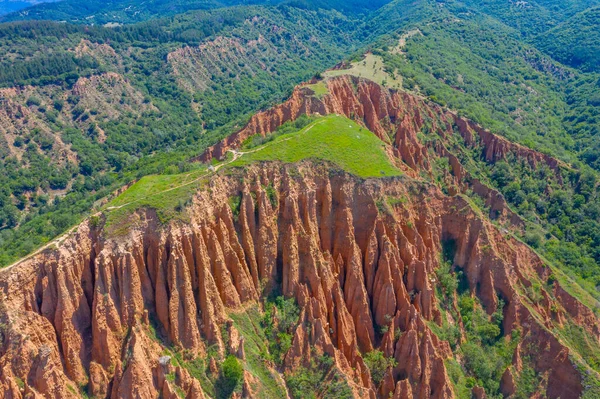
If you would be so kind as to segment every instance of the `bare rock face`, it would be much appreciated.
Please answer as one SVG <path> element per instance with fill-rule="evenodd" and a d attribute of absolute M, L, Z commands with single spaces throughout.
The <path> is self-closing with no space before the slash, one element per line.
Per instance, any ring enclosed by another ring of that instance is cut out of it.
<path fill-rule="evenodd" d="M 545 165 L 554 170 L 560 180 L 559 167 L 564 166 L 559 160 L 515 143 L 484 129 L 473 122 L 413 94 L 385 88 L 367 79 L 346 75 L 325 79 L 328 91 L 322 98 L 314 96 L 310 86 L 304 85 L 298 86 L 287 101 L 275 107 L 254 115 L 245 127 L 205 151 L 197 160 L 206 162 L 213 158 L 222 159 L 229 149 L 240 147 L 244 140 L 256 134 L 264 136 L 274 131 L 285 122 L 292 121 L 303 115 L 315 115 L 336 114 L 343 115 L 365 126 L 383 141 L 392 144 L 393 152 L 390 156 L 399 159 L 398 166 L 411 176 L 416 177 L 423 172 L 431 174 L 432 157 L 427 151 L 431 150 L 435 155 L 447 158 L 453 171 L 445 177 L 447 183 L 462 192 L 471 190 L 483 199 L 490 212 L 491 218 L 508 220 L 511 224 L 523 227 L 523 222 L 506 204 L 503 196 L 468 173 L 457 158 L 447 150 L 447 139 L 457 133 L 468 147 L 481 147 L 483 159 L 491 163 L 504 159 L 509 154 L 527 162 L 532 166 Z M 425 126 L 438 133 L 442 141 L 422 143 L 417 135 Z"/>
<path fill-rule="evenodd" d="M 189 221 L 161 225 L 153 211 L 137 211 L 137 222 L 124 236 L 114 237 L 86 222 L 60 244 L 0 272 L 0 320 L 2 324 L 0 359 L 0 393 L 5 397 L 79 397 L 83 386 L 91 396 L 113 398 L 208 397 L 199 381 L 165 354 L 166 348 L 178 348 L 186 357 L 207 359 L 210 346 L 222 357 L 229 353 L 245 359 L 245 338 L 229 321 L 228 311 L 242 312 L 278 285 L 286 297 L 296 298 L 301 315 L 281 372 L 290 372 L 309 363 L 314 356 L 329 355 L 357 398 L 451 398 L 456 396 L 444 362 L 453 355 L 448 343 L 437 337 L 429 326 L 442 323 L 435 292 L 443 242 L 455 242 L 454 264 L 464 271 L 471 295 L 477 296 L 491 315 L 502 297 L 505 335 L 518 328 L 524 340 L 514 352 L 513 365 L 505 371 L 500 389 L 508 395 L 516 391 L 513 369 L 519 369 L 522 357 L 534 358 L 534 370 L 547 381 L 544 394 L 550 398 L 579 397 L 583 390 L 582 376 L 570 358 L 570 348 L 551 332 L 567 317 L 600 341 L 597 317 L 556 281 L 551 292 L 541 289 L 552 301 L 534 303 L 520 292 L 534 280 L 547 282 L 550 273 L 536 253 L 477 213 L 462 196 L 447 196 L 434 186 L 414 180 L 410 171 L 428 171 L 428 150 L 417 141 L 416 132 L 425 112 L 438 112 L 449 122 L 440 130 L 452 135 L 451 123 L 455 123 L 466 142 L 477 133 L 492 161 L 508 150 L 536 163 L 557 164 L 552 159 L 505 141 L 470 124 L 461 127 L 461 119 L 409 95 L 387 90 L 367 81 L 345 77 L 328 80 L 329 94 L 320 100 L 298 88 L 288 103 L 254 117 L 246 128 L 205 153 L 205 159 L 217 156 L 256 132 L 265 133 L 303 113 L 332 112 L 357 117 L 378 136 L 393 143 L 397 157 L 408 165 L 406 176 L 363 180 L 307 162 L 294 165 L 266 164 L 212 176 L 206 188 L 198 192 L 186 212 Z M 376 386 L 362 356 L 375 348 L 396 360 L 395 367 L 389 367 L 381 384 Z M 256 397 L 256 376 L 244 371 L 242 396 Z M 453 165 L 457 186 L 477 187 L 456 161 Z M 383 212 L 377 204 L 390 198 L 406 199 Z M 233 195 L 241 199 L 239 215 L 234 216 L 228 204 Z M 480 189 L 494 204 L 503 199 L 481 185 Z M 213 355 L 208 362 L 215 378 L 219 371 Z"/>
<path fill-rule="evenodd" d="M 549 374 L 548 397 L 573 397 L 582 392 L 581 378 L 568 358 L 569 350 L 543 326 L 552 321 L 523 303 L 515 287 L 537 276 L 543 262 L 536 254 L 475 214 L 461 197 L 447 197 L 432 186 L 423 186 L 406 177 L 362 182 L 343 173 L 333 174 L 309 165 L 251 167 L 242 183 L 234 176 L 216 176 L 210 184 L 211 193 L 199 191 L 189 212 L 191 223 L 158 227 L 152 213 L 140 213 L 141 224 L 124 237 L 109 239 L 85 223 L 57 249 L 45 251 L 0 274 L 6 323 L 0 367 L 3 377 L 1 388 L 4 396 L 22 394 L 6 376 L 17 376 L 34 392 L 45 397 L 66 397 L 84 383 L 90 393 L 102 397 L 138 397 L 173 396 L 177 386 L 197 398 L 203 395 L 201 386 L 182 369 L 178 370 L 161 355 L 162 345 L 150 338 L 143 314 L 150 313 L 171 344 L 203 357 L 206 343 L 222 345 L 220 326 L 228 321 L 225 309 L 243 306 L 262 295 L 254 281 L 280 279 L 285 296 L 295 296 L 301 309 L 301 321 L 284 364 L 288 370 L 307 363 L 315 353 L 328 353 L 349 381 L 356 397 L 447 398 L 455 396 L 443 362 L 453 353 L 427 326 L 439 317 L 433 289 L 442 240 L 451 238 L 457 242 L 456 263 L 466 272 L 469 284 L 489 310 L 494 308 L 498 294 L 505 300 L 505 331 L 519 327 L 530 341 L 541 342 L 535 371 Z M 380 388 L 374 386 L 361 354 L 378 347 L 398 362 Z M 592 332 L 598 327 L 593 314 L 573 305 L 574 299 L 563 291 L 557 300 Z M 408 202 L 393 209 L 391 214 L 380 214 L 375 202 L 388 196 L 409 198 Z M 234 194 L 251 199 L 236 219 L 229 210 L 226 199 Z M 243 342 L 237 330 L 229 327 L 229 352 L 243 354 Z M 264 183 L 272 184 L 278 192 L 278 206 L 265 199 Z M 382 325 L 390 326 L 384 336 L 377 332 Z M 170 372 L 178 375 L 173 381 L 165 378 Z M 510 392 L 510 375 L 503 383 Z M 527 344 L 518 349 L 527 355 Z"/>

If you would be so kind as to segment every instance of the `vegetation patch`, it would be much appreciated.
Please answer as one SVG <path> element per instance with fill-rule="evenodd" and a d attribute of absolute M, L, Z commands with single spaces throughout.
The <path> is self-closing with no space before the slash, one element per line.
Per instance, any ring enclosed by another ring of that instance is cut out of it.
<path fill-rule="evenodd" d="M 291 347 L 294 331 L 298 321 L 300 311 L 294 298 L 285 299 L 283 296 L 279 296 L 273 301 L 267 301 L 265 304 L 265 314 L 261 323 L 269 343 L 269 351 L 270 357 L 274 360 L 277 365 L 281 365 L 288 351 Z"/>
<path fill-rule="evenodd" d="M 315 121 L 318 118 L 314 116 L 308 116 L 303 114 L 294 120 L 286 122 L 277 128 L 273 133 L 263 136 L 260 134 L 256 134 L 248 138 L 242 143 L 241 147 L 243 150 L 247 150 L 259 147 L 274 140 L 278 137 L 285 134 L 297 132 L 311 123 Z"/>
<path fill-rule="evenodd" d="M 460 363 L 454 359 L 446 359 L 445 362 L 445 366 L 449 376 L 454 388 L 454 392 L 459 399 L 472 399 L 471 388 L 472 381 L 468 380 Z"/>
<path fill-rule="evenodd" d="M 326 95 L 330 93 L 329 92 L 327 85 L 324 81 L 319 81 L 318 83 L 312 84 L 305 86 L 311 90 L 316 98 L 321 99 Z"/>
<path fill-rule="evenodd" d="M 386 198 L 387 204 L 392 207 L 402 206 L 408 202 L 408 199 L 404 196 L 397 197 L 389 196 L 387 197 Z"/>
<path fill-rule="evenodd" d="M 328 161 L 348 172 L 363 178 L 397 176 L 402 173 L 391 163 L 385 151 L 385 144 L 372 133 L 354 122 L 344 117 L 335 115 L 330 115 L 319 118 L 298 132 L 281 135 L 270 143 L 245 154 L 230 165 L 233 166 L 241 166 L 260 161 L 281 161 L 291 163 L 298 162 L 304 159 L 315 159 Z"/>
<path fill-rule="evenodd" d="M 228 202 L 232 212 L 234 218 L 237 218 L 240 212 L 242 197 L 241 195 L 237 195 L 229 197 Z"/>
<path fill-rule="evenodd" d="M 383 86 L 395 89 L 399 89 L 402 88 L 402 79 L 401 75 L 397 74 L 395 70 L 391 69 L 386 66 L 382 57 L 370 52 L 364 55 L 363 59 L 351 63 L 350 67 L 346 69 L 327 70 L 322 76 L 331 77 L 346 75 L 351 75 L 371 80 Z"/>
<path fill-rule="evenodd" d="M 269 350 L 269 341 L 261 325 L 264 317 L 256 305 L 243 312 L 237 313 L 232 312 L 229 315 L 233 321 L 235 326 L 244 338 L 244 345 L 246 357 L 244 364 L 244 368 L 259 380 L 258 394 L 259 398 L 274 398 L 285 397 L 285 389 L 280 383 L 274 372 L 270 367 L 269 362 L 270 357 Z"/>
<path fill-rule="evenodd" d="M 334 359 L 326 354 L 320 355 L 313 351 L 310 363 L 307 367 L 302 366 L 285 376 L 290 395 L 294 399 L 315 399 L 319 398 L 328 399 L 350 399 L 354 397 L 348 383 L 335 366 Z"/>
<path fill-rule="evenodd" d="M 580 354 L 587 365 L 597 372 L 600 372 L 600 348 L 597 343 L 597 340 L 586 330 L 583 327 L 575 325 L 571 323 L 565 323 L 564 327 L 559 330 L 555 330 L 554 332 L 565 340 L 576 352 Z"/>
<path fill-rule="evenodd" d="M 392 357 L 385 357 L 382 351 L 376 350 L 366 353 L 363 357 L 365 363 L 369 369 L 371 374 L 371 377 L 377 388 L 383 380 L 384 377 L 387 370 L 396 366 L 398 362 Z"/>
<path fill-rule="evenodd" d="M 228 355 L 222 365 L 221 370 L 221 374 L 216 384 L 217 392 L 217 399 L 225 399 L 230 398 L 233 393 L 241 390 L 241 384 L 243 380 L 243 366 L 234 355 Z"/>
<path fill-rule="evenodd" d="M 194 193 L 198 191 L 204 183 L 203 178 L 208 176 L 208 172 L 203 168 L 186 173 L 167 175 L 153 175 L 143 177 L 105 207 L 107 217 L 105 226 L 109 232 L 116 232 L 115 226 L 126 229 L 128 217 L 136 210 L 142 208 L 154 209 L 162 223 L 181 216 L 184 209 L 189 203 Z"/>
<path fill-rule="evenodd" d="M 454 268 L 452 262 L 454 247 L 450 241 L 443 244 L 444 252 L 440 266 L 436 272 L 439 283 L 436 288 L 436 293 L 441 307 L 443 323 L 440 327 L 435 322 L 428 323 L 432 330 L 440 339 L 448 341 L 457 359 L 461 359 L 460 363 L 453 361 L 449 365 L 449 373 L 459 397 L 470 397 L 470 392 L 473 387 L 478 386 L 485 388 L 486 395 L 491 398 L 501 398 L 500 381 L 503 373 L 511 364 L 513 354 L 517 344 L 521 339 L 519 330 L 513 330 L 512 334 L 508 336 L 504 335 L 502 330 L 503 310 L 504 302 L 499 298 L 497 310 L 489 317 L 478 298 L 473 296 L 463 278 L 462 272 Z M 455 321 L 462 318 L 466 336 L 461 339 L 461 333 Z M 455 300 L 458 306 L 454 306 Z"/>

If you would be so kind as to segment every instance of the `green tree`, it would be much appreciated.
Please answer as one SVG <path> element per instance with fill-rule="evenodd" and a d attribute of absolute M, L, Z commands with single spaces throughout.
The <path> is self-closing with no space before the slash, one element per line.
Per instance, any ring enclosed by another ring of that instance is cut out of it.
<path fill-rule="evenodd" d="M 387 370 L 396 366 L 397 364 L 396 360 L 392 357 L 386 358 L 382 352 L 378 350 L 374 350 L 364 355 L 363 360 L 364 358 L 365 363 L 370 370 L 372 379 L 376 386 L 379 386 L 384 377 Z"/>
<path fill-rule="evenodd" d="M 237 358 L 232 355 L 228 355 L 222 365 L 221 374 L 215 386 L 219 398 L 224 399 L 229 398 L 232 394 L 239 386 L 242 380 L 243 374 L 243 367 Z"/>

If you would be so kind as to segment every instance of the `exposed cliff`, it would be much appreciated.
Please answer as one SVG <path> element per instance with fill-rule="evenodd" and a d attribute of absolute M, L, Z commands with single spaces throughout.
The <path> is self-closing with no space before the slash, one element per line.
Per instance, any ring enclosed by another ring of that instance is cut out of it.
<path fill-rule="evenodd" d="M 183 219 L 162 224 L 153 210 L 138 209 L 118 237 L 105 227 L 103 214 L 91 218 L 64 240 L 0 273 L 0 322 L 2 342 L 0 353 L 0 392 L 6 397 L 138 397 L 199 398 L 223 396 L 223 360 L 230 354 L 244 365 L 234 397 L 288 397 L 291 377 L 329 359 L 316 392 L 317 397 L 341 397 L 340 392 L 359 398 L 448 398 L 464 396 L 461 372 L 452 365 L 467 363 L 463 348 L 473 330 L 503 351 L 506 362 L 496 364 L 496 390 L 504 395 L 544 395 L 550 398 L 580 397 L 599 376 L 586 362 L 586 354 L 564 333 L 573 329 L 593 346 L 600 342 L 599 318 L 575 295 L 572 283 L 509 231 L 523 222 L 506 206 L 503 196 L 469 174 L 461 159 L 448 149 L 460 142 L 462 147 L 481 151 L 482 159 L 491 163 L 510 155 L 533 165 L 544 164 L 560 175 L 558 161 L 489 133 L 472 123 L 410 94 L 387 90 L 371 82 L 346 76 L 327 80 L 327 94 L 318 97 L 310 85 L 298 88 L 287 103 L 253 117 L 246 127 L 203 154 L 206 161 L 236 147 L 253 134 L 265 134 L 303 114 L 339 113 L 354 118 L 390 145 L 390 156 L 407 173 L 399 177 L 361 179 L 321 163 L 305 161 L 297 164 L 263 163 L 234 168 L 228 165 L 206 179 L 183 211 Z M 263 317 L 275 326 L 284 319 L 266 300 L 277 291 L 298 305 L 298 318 L 294 319 L 288 344 L 274 363 Z M 485 215 L 462 192 L 471 190 L 483 198 L 491 214 Z M 485 397 L 485 381 L 473 379 L 467 395 Z M 381 353 L 386 365 L 377 369 L 367 354 Z M 533 373 L 535 384 L 523 389 L 523 378 Z M 449 168 L 441 172 L 436 163 L 447 158 Z M 490 216 L 503 222 L 509 229 L 490 222 Z M 422 138 L 424 130 L 432 133 L 437 139 Z"/>
<path fill-rule="evenodd" d="M 329 78 L 316 84 L 326 84 L 326 94 L 321 96 L 314 94 L 315 83 L 298 86 L 287 101 L 278 106 L 254 115 L 245 127 L 205 151 L 198 159 L 206 162 L 213 158 L 222 159 L 229 149 L 240 147 L 245 140 L 254 135 L 267 135 L 286 122 L 295 120 L 302 115 L 314 115 L 337 114 L 344 115 L 364 125 L 382 140 L 393 145 L 395 157 L 400 158 L 410 176 L 417 177 L 422 171 L 433 177 L 432 164 L 437 157 L 447 158 L 451 170 L 441 178 L 458 192 L 471 190 L 480 196 L 490 209 L 490 217 L 508 219 L 514 226 L 522 226 L 522 222 L 507 206 L 502 195 L 469 173 L 459 159 L 447 149 L 458 136 L 466 147 L 481 151 L 481 157 L 490 164 L 510 156 L 526 161 L 533 167 L 545 165 L 553 169 L 560 180 L 559 168 L 566 166 L 556 159 L 507 140 L 482 128 L 471 121 L 413 94 L 383 87 L 369 80 L 348 75 Z M 424 141 L 420 134 L 424 131 L 430 131 L 437 139 Z"/>
<path fill-rule="evenodd" d="M 205 190 L 198 193 L 187 211 L 191 222 L 159 226 L 152 213 L 139 211 L 137 224 L 126 237 L 108 238 L 93 223 L 85 223 L 58 248 L 50 249 L 0 273 L 2 316 L 1 389 L 5 397 L 57 397 L 77 396 L 82 385 L 91 396 L 108 397 L 174 397 L 180 389 L 188 397 L 203 397 L 202 385 L 181 365 L 176 366 L 161 358 L 164 346 L 180 348 L 187 359 L 206 358 L 209 345 L 222 354 L 238 340 L 223 336 L 223 326 L 233 312 L 247 308 L 277 285 L 284 295 L 295 298 L 301 310 L 300 321 L 281 371 L 291 371 L 321 353 L 331 356 L 356 397 L 454 397 L 454 392 L 444 361 L 452 356 L 451 348 L 430 330 L 431 323 L 442 324 L 436 290 L 436 274 L 444 241 L 456 242 L 454 264 L 465 272 L 471 292 L 479 297 L 488 314 L 495 312 L 499 297 L 504 301 L 504 337 L 519 329 L 523 338 L 514 354 L 514 367 L 518 369 L 521 358 L 535 356 L 535 371 L 545 376 L 545 392 L 548 397 L 577 397 L 583 392 L 582 377 L 570 358 L 571 352 L 551 331 L 569 319 L 599 338 L 598 319 L 554 282 L 553 290 L 542 289 L 545 300 L 535 304 L 520 292 L 523 287 L 548 280 L 550 271 L 533 251 L 482 218 L 461 196 L 447 197 L 432 185 L 421 184 L 407 177 L 361 181 L 343 173 L 334 173 L 306 162 L 298 166 L 268 165 L 213 177 Z M 398 361 L 395 367 L 388 369 L 381 385 L 375 387 L 361 355 L 377 348 Z M 233 195 L 241 197 L 239 216 L 234 216 L 228 202 Z M 386 198 L 402 198 L 403 202 L 380 209 Z M 510 392 L 509 374 L 501 386 Z M 154 327 L 162 339 L 152 339 Z M 262 385 L 247 383 L 260 391 Z"/>
<path fill-rule="evenodd" d="M 361 122 L 384 141 L 391 141 L 396 144 L 398 155 L 413 169 L 421 165 L 427 165 L 427 153 L 422 149 L 423 144 L 418 142 L 416 135 L 428 122 L 433 123 L 430 128 L 443 134 L 451 134 L 454 126 L 468 144 L 479 143 L 484 147 L 486 160 L 492 162 L 504 157 L 510 152 L 533 164 L 546 164 L 555 169 L 561 165 L 559 160 L 509 141 L 482 128 L 478 125 L 416 95 L 383 87 L 369 80 L 346 75 L 326 79 L 322 82 L 327 88 L 327 93 L 320 97 L 316 95 L 310 84 L 298 86 L 287 101 L 278 106 L 254 115 L 245 127 L 216 145 L 209 148 L 199 159 L 206 161 L 216 157 L 221 159 L 228 149 L 239 147 L 244 140 L 255 134 L 266 135 L 287 121 L 294 120 L 301 115 L 325 114 L 336 113 Z"/>

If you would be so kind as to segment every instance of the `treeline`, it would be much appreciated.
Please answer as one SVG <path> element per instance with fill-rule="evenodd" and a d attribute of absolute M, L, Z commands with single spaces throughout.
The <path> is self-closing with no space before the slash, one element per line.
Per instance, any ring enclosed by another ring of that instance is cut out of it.
<path fill-rule="evenodd" d="M 84 56 L 80 58 L 76 57 L 73 53 L 58 53 L 32 59 L 28 60 L 4 61 L 0 63 L 0 86 L 7 87 L 18 85 L 35 84 L 33 85 L 60 84 L 65 83 L 70 87 L 79 79 L 80 75 L 88 75 L 93 71 L 98 72 L 100 65 L 96 60 L 88 56 Z"/>

